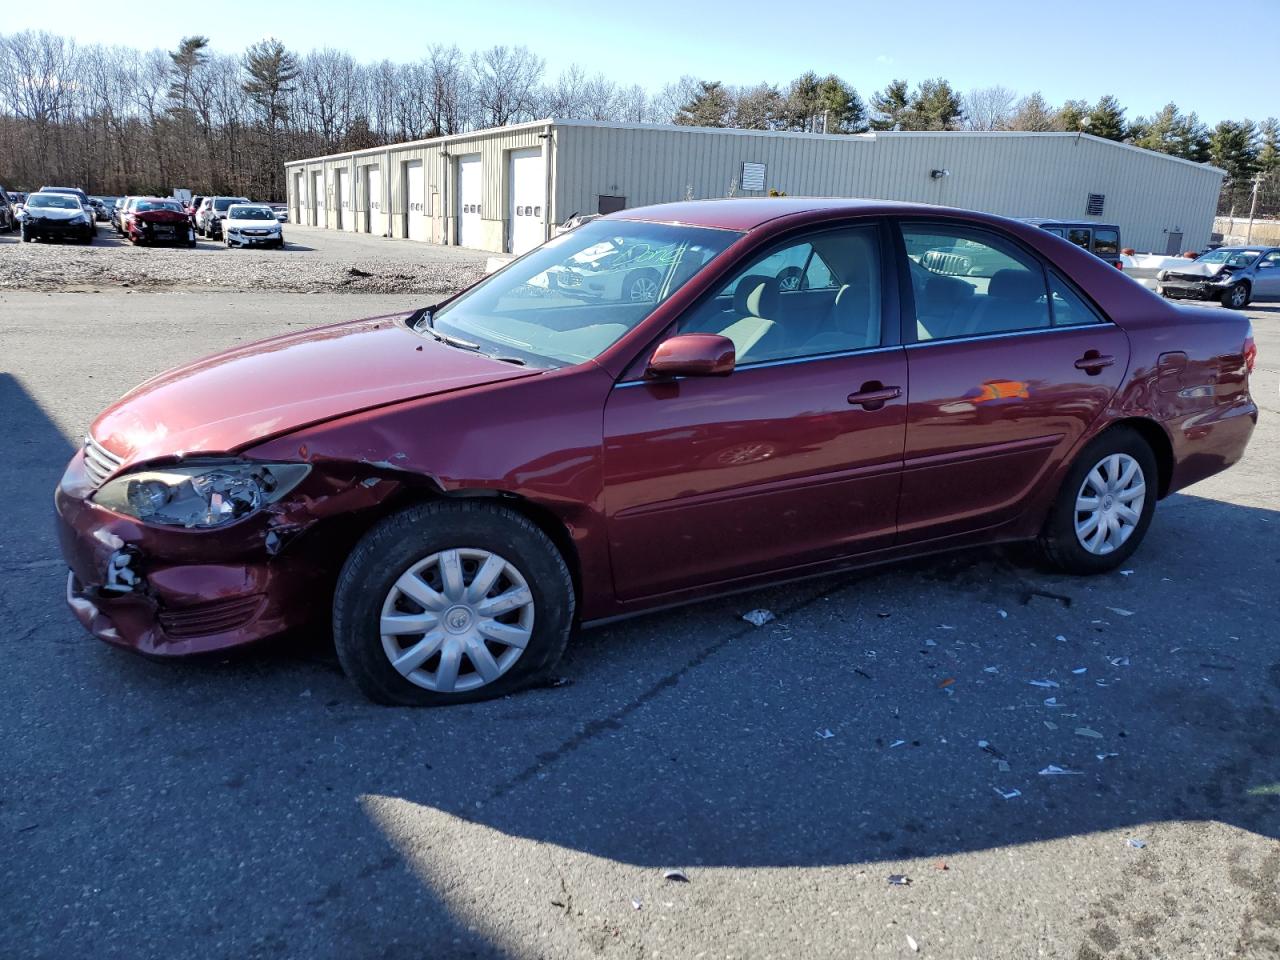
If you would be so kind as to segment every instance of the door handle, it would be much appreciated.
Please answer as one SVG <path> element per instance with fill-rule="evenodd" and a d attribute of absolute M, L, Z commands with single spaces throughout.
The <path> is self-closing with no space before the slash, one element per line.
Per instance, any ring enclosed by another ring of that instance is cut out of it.
<path fill-rule="evenodd" d="M 901 394 L 901 388 L 897 386 L 884 386 L 878 381 L 871 381 L 862 385 L 858 392 L 850 394 L 847 399 L 848 403 L 852 405 L 859 405 L 868 410 L 880 409 L 887 401 L 899 398 Z"/>
<path fill-rule="evenodd" d="M 1092 376 L 1098 374 L 1102 369 L 1115 363 L 1115 356 L 1103 355 L 1094 350 L 1088 350 L 1084 356 L 1076 360 L 1074 364 L 1075 368 L 1083 371 Z"/>

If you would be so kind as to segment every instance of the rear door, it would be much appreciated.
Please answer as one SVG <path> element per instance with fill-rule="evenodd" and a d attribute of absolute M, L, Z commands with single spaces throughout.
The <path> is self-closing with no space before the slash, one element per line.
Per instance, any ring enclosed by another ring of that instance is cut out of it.
<path fill-rule="evenodd" d="M 883 290 L 894 281 L 878 224 L 863 224 L 789 240 L 754 261 L 680 319 L 679 332 L 718 332 L 735 341 L 738 365 L 731 375 L 648 382 L 641 377 L 643 366 L 613 389 L 605 408 L 605 501 L 616 587 L 621 598 L 634 599 L 842 557 L 892 545 L 906 413 L 906 359 L 894 326 L 886 325 Z M 829 266 L 812 272 L 813 289 L 783 288 L 777 274 L 788 266 L 806 263 L 816 248 Z"/>
<path fill-rule="evenodd" d="M 906 311 L 910 391 L 901 499 L 898 518 L 900 542 L 921 541 L 993 527 L 1017 517 L 1030 495 L 1100 414 L 1124 377 L 1128 359 L 1128 341 L 1123 331 L 1108 321 L 1074 286 L 1008 235 L 944 221 L 903 221 L 901 227 L 910 278 Z M 952 256 L 929 255 L 942 250 Z"/>

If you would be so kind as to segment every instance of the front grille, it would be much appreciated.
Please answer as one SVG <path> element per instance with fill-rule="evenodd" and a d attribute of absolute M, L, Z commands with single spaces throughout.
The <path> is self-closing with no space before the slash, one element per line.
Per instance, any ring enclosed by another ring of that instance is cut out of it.
<path fill-rule="evenodd" d="M 86 437 L 84 445 L 84 465 L 86 474 L 95 488 L 100 486 L 119 469 L 124 459 L 113 454 L 91 437 Z"/>
<path fill-rule="evenodd" d="M 971 267 L 969 258 L 959 254 L 933 250 L 925 252 L 920 264 L 934 273 L 953 276 L 964 276 L 968 274 Z"/>
<path fill-rule="evenodd" d="M 261 594 L 213 601 L 188 607 L 161 611 L 157 616 L 166 635 L 173 639 L 184 639 L 232 631 L 250 622 L 258 613 L 265 598 Z"/>

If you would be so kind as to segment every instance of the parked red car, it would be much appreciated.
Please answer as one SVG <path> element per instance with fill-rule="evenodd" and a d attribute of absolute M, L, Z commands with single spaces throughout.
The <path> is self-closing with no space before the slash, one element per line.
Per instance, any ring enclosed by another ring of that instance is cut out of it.
<path fill-rule="evenodd" d="M 196 240 L 189 216 L 181 202 L 173 199 L 153 198 L 137 198 L 120 214 L 123 235 L 134 244 L 180 244 L 192 247 L 196 246 Z"/>
<path fill-rule="evenodd" d="M 574 625 L 819 572 L 996 541 L 1031 540 L 1063 571 L 1094 574 L 1124 563 L 1142 539 L 1159 499 L 1240 459 L 1258 416 L 1247 385 L 1256 352 L 1247 318 L 1168 303 L 1074 244 L 1033 226 L 983 214 L 910 204 L 788 198 L 682 203 L 622 211 L 556 238 L 438 307 L 289 334 L 191 363 L 145 382 L 100 416 L 57 487 L 56 504 L 72 610 L 102 640 L 162 657 L 218 650 L 329 620 L 343 667 L 369 697 L 392 704 L 441 704 L 505 694 L 551 668 Z M 657 271 L 656 296 L 637 301 L 622 281 L 578 299 L 565 278 L 605 261 L 610 271 Z"/>

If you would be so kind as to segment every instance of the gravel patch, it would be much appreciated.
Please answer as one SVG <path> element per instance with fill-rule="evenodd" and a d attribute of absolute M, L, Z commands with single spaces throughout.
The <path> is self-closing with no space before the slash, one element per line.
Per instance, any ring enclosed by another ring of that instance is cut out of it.
<path fill-rule="evenodd" d="M 135 247 L 118 238 L 111 228 L 100 225 L 97 239 L 90 245 L 67 243 L 21 243 L 16 234 L 0 236 L 0 290 L 86 290 L 121 287 L 196 291 L 206 289 L 254 291 L 451 294 L 481 278 L 488 253 L 465 249 L 287 225 L 285 250 L 227 249 L 222 243 L 201 239 L 196 247 Z"/>

